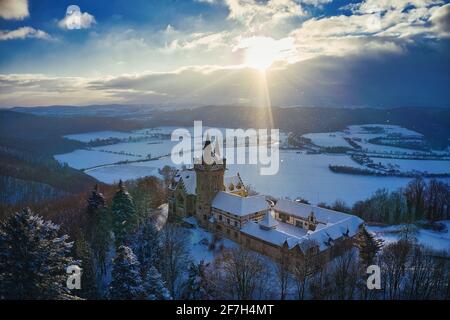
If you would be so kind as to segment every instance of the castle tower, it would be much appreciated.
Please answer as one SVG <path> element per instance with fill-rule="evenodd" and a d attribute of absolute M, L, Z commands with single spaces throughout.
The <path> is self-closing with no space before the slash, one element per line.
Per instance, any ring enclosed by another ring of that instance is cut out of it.
<path fill-rule="evenodd" d="M 211 216 L 211 207 L 212 201 L 218 192 L 225 190 L 224 181 L 224 175 L 226 167 L 226 159 L 220 159 L 220 152 L 217 142 L 213 151 L 212 148 L 212 144 L 208 136 L 203 147 L 203 154 L 202 158 L 195 162 L 194 167 L 196 174 L 196 211 L 197 219 L 201 225 L 208 225 L 208 221 Z M 207 157 L 214 160 L 212 163 L 209 161 L 205 161 Z"/>

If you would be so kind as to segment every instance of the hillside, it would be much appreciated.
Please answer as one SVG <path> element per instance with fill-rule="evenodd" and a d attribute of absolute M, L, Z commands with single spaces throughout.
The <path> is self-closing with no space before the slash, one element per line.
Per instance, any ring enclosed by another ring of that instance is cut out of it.
<path fill-rule="evenodd" d="M 51 198 L 83 192 L 90 189 L 98 181 L 80 171 L 60 164 L 53 158 L 53 154 L 67 152 L 84 147 L 83 143 L 63 138 L 63 135 L 74 133 L 102 130 L 131 130 L 137 128 L 136 124 L 116 118 L 81 117 L 67 118 L 56 118 L 6 111 L 0 111 L 0 197 L 2 205 L 9 205 L 17 203 L 32 203 Z"/>
<path fill-rule="evenodd" d="M 343 130 L 347 125 L 368 124 L 387 124 L 398 125 L 423 134 L 428 141 L 438 148 L 447 147 L 450 134 L 450 109 L 430 108 L 405 108 L 385 109 L 363 108 L 356 109 L 344 108 L 284 108 L 274 107 L 270 109 L 264 108 L 235 107 L 231 106 L 209 106 L 192 109 L 158 113 L 155 117 L 161 123 L 187 125 L 192 125 L 194 120 L 201 120 L 209 126 L 245 128 L 249 127 L 262 128 L 273 127 L 285 131 L 289 131 L 299 134 L 318 132 L 329 132 Z"/>

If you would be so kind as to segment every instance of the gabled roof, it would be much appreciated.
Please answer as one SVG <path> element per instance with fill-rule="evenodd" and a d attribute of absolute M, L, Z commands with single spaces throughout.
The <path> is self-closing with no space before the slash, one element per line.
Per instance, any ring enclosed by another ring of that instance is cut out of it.
<path fill-rule="evenodd" d="M 174 179 L 175 185 L 173 189 L 176 189 L 176 187 L 183 185 L 185 190 L 187 194 L 194 195 L 196 194 L 196 174 L 194 170 L 188 169 L 189 170 L 178 171 L 175 176 Z"/>
<path fill-rule="evenodd" d="M 284 212 L 306 218 L 312 210 L 321 222 L 314 231 L 307 231 L 299 227 L 289 224 L 277 221 L 277 225 L 270 224 L 263 219 L 259 224 L 255 222 L 251 221 L 245 224 L 241 230 L 242 232 L 278 246 L 287 245 L 290 250 L 297 245 L 303 252 L 313 244 L 317 245 L 320 251 L 327 249 L 336 240 L 345 237 L 353 237 L 358 232 L 359 226 L 364 222 L 359 217 L 352 215 L 320 208 L 287 200 L 282 200 L 282 202 L 277 202 L 278 209 Z M 267 224 L 272 226 L 272 228 L 265 228 Z M 265 219 L 271 219 L 266 214 Z M 274 207 L 276 212 L 277 206 Z"/>
<path fill-rule="evenodd" d="M 252 196 L 248 197 L 243 197 L 233 194 L 226 192 L 221 191 L 217 193 L 212 203 L 212 207 L 216 208 L 223 211 L 239 216 L 243 216 L 254 213 L 262 211 L 269 209 L 269 205 L 266 201 L 265 196 L 261 195 Z"/>
<path fill-rule="evenodd" d="M 285 199 L 279 199 L 274 207 L 275 211 L 280 211 L 286 213 L 305 219 L 313 212 L 318 222 L 326 224 L 329 223 L 333 223 L 345 219 L 348 215 L 344 213 L 323 208 L 311 205 L 301 203 Z"/>

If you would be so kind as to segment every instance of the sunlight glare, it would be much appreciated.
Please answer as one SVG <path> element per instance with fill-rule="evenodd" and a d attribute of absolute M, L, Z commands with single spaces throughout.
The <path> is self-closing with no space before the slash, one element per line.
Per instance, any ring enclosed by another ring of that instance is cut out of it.
<path fill-rule="evenodd" d="M 288 60 L 289 56 L 293 50 L 293 41 L 289 38 L 278 40 L 268 37 L 258 37 L 254 37 L 241 39 L 239 43 L 238 48 L 245 50 L 244 65 L 263 72 L 267 70 L 276 61 Z"/>

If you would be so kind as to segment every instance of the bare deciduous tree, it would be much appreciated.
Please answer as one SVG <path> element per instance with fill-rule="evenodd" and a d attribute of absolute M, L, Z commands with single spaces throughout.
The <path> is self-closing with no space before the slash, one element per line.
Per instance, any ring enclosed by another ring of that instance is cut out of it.
<path fill-rule="evenodd" d="M 160 258 L 160 263 L 161 265 L 159 269 L 170 293 L 172 297 L 177 298 L 182 274 L 189 264 L 190 258 L 186 244 L 188 243 L 186 231 L 173 224 L 167 224 L 162 231 L 161 236 L 162 255 Z"/>

